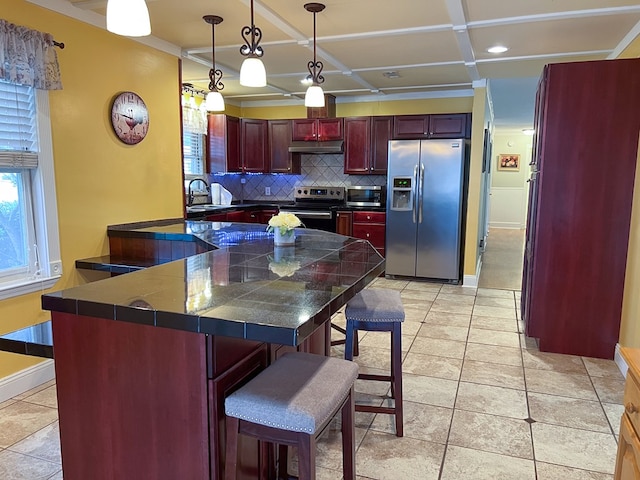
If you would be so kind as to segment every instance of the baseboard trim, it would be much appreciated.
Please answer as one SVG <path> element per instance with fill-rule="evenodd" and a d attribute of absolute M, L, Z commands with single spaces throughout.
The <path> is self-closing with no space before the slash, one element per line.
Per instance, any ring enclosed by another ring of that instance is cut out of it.
<path fill-rule="evenodd" d="M 493 228 L 514 229 L 522 229 L 526 226 L 518 222 L 490 222 L 489 225 L 489 229 Z"/>
<path fill-rule="evenodd" d="M 628 366 L 625 360 L 622 356 L 620 350 L 621 345 L 618 342 L 615 347 L 614 360 L 619 369 L 624 377 L 626 378 L 626 375 L 628 370 Z"/>
<path fill-rule="evenodd" d="M 0 403 L 4 401 L 12 398 L 40 385 L 54 379 L 55 377 L 54 360 L 46 360 L 38 364 L 15 373 L 4 378 L 0 379 Z"/>
<path fill-rule="evenodd" d="M 480 255 L 477 262 L 475 275 L 464 275 L 463 282 L 462 286 L 464 287 L 477 288 L 478 286 L 481 268 L 482 266 L 482 255 Z"/>

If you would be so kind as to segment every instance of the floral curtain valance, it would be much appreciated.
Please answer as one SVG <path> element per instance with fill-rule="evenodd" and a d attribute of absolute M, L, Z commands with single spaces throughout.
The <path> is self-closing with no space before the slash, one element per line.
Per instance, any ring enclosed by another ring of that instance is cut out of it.
<path fill-rule="evenodd" d="M 0 18 L 0 79 L 17 84 L 30 86 L 45 90 L 57 90 L 62 89 L 59 66 L 52 35 L 10 23 Z"/>

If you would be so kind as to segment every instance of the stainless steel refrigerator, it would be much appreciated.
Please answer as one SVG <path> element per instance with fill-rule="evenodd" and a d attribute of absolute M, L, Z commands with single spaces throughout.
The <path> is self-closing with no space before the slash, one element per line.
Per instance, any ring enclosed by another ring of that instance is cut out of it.
<path fill-rule="evenodd" d="M 461 281 L 462 269 L 461 261 L 463 242 L 463 215 L 465 211 L 466 169 L 469 148 L 464 139 L 439 140 L 398 140 L 389 142 L 387 203 L 386 210 L 386 274 L 390 276 L 404 276 L 446 280 L 453 283 Z"/>

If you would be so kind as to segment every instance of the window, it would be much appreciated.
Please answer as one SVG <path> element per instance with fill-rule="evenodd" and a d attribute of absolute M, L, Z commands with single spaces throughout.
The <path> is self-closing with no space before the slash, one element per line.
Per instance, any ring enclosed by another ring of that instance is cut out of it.
<path fill-rule="evenodd" d="M 204 151 L 205 135 L 201 134 L 186 126 L 183 127 L 183 154 L 184 164 L 183 166 L 185 175 L 202 175 L 205 173 L 204 166 Z"/>
<path fill-rule="evenodd" d="M 49 287 L 62 275 L 62 266 L 60 261 L 56 203 L 48 101 L 48 94 L 44 91 L 0 81 L 0 299 Z"/>

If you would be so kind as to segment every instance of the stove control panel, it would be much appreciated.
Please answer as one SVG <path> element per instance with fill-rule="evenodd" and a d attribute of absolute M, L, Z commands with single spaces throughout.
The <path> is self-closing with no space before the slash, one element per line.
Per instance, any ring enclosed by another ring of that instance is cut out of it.
<path fill-rule="evenodd" d="M 295 200 L 321 200 L 339 202 L 343 202 L 345 197 L 345 188 L 338 186 L 299 186 L 294 188 L 294 196 Z"/>

